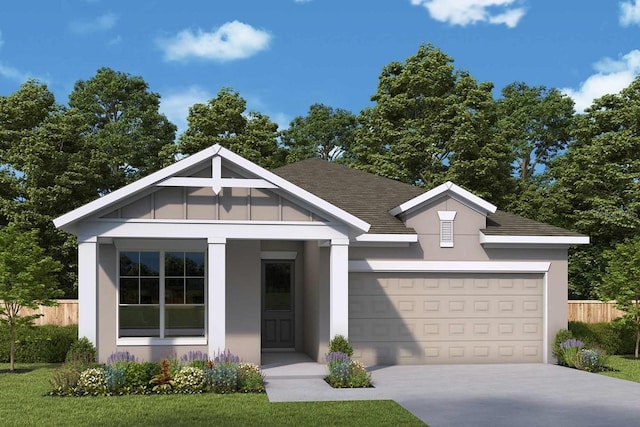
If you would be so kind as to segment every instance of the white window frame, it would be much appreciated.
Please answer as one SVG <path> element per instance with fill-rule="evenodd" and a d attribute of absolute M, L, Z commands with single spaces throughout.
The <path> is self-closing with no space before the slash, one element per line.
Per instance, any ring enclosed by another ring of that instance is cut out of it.
<path fill-rule="evenodd" d="M 440 222 L 439 230 L 440 238 L 440 248 L 454 248 L 454 241 L 455 237 L 454 232 L 454 221 L 457 211 L 437 211 Z"/>
<path fill-rule="evenodd" d="M 116 296 L 116 345 L 131 346 L 176 345 L 207 345 L 208 329 L 207 327 L 208 323 L 208 289 L 207 282 L 209 273 L 208 268 L 207 255 L 207 251 L 199 245 L 192 247 L 189 245 L 177 245 L 177 249 L 170 246 L 159 248 L 154 245 L 143 247 L 138 247 L 127 244 L 118 245 L 116 242 L 116 246 L 122 246 L 117 249 L 116 276 L 117 283 Z M 120 301 L 120 251 L 129 252 L 158 252 L 160 257 L 159 264 L 159 295 L 160 319 L 159 323 L 160 337 L 119 337 L 120 329 L 119 321 Z M 200 337 L 164 337 L 165 329 L 165 252 L 200 252 L 204 253 L 205 268 L 204 287 L 204 335 Z"/>

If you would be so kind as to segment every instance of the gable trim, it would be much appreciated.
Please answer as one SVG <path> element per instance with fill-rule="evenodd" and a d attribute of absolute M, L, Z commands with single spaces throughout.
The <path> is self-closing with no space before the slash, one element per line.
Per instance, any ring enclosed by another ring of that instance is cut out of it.
<path fill-rule="evenodd" d="M 400 205 L 390 210 L 389 213 L 393 216 L 408 212 L 442 196 L 448 194 L 457 200 L 485 215 L 489 213 L 495 213 L 497 207 L 481 198 L 464 189 L 449 181 L 444 183 Z"/>
<path fill-rule="evenodd" d="M 152 174 L 63 215 L 53 220 L 55 226 L 63 229 L 124 199 L 135 195 L 170 178 L 191 167 L 210 158 L 215 161 L 215 156 L 219 156 L 260 178 L 260 181 L 266 181 L 282 191 L 293 196 L 297 199 L 305 202 L 321 212 L 337 219 L 341 222 L 361 232 L 368 232 L 370 224 L 326 201 L 230 151 L 216 144 L 188 157 Z"/>
<path fill-rule="evenodd" d="M 404 272 L 462 272 L 471 273 L 475 272 L 482 273 L 547 273 L 552 263 L 548 262 L 492 261 L 418 261 L 396 260 L 353 260 L 349 262 L 349 272 L 356 273 L 379 272 L 399 273 Z"/>
<path fill-rule="evenodd" d="M 589 244 L 590 238 L 587 236 L 537 236 L 489 235 L 480 232 L 479 240 L 481 245 L 485 247 L 503 247 L 515 245 L 563 245 L 567 246 L 572 245 L 580 245 Z"/>

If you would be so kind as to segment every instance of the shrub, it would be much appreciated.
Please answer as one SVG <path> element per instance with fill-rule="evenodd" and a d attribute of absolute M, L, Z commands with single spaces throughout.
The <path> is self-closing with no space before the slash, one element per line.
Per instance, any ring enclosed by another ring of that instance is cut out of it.
<path fill-rule="evenodd" d="M 635 347 L 635 331 L 633 325 L 620 319 L 611 322 L 599 323 L 569 322 L 569 329 L 575 337 L 583 341 L 587 347 L 598 347 L 603 349 L 608 354 L 633 354 Z"/>
<path fill-rule="evenodd" d="M 562 329 L 558 331 L 555 337 L 553 349 L 553 355 L 557 360 L 559 365 L 567 366 L 562 357 L 561 350 L 561 344 L 569 339 L 573 338 L 572 332 L 566 329 Z"/>
<path fill-rule="evenodd" d="M 161 368 L 160 364 L 151 362 L 131 362 L 124 365 L 124 385 L 134 391 L 142 391 L 149 385 L 153 378 L 161 372 Z"/>
<path fill-rule="evenodd" d="M 59 363 L 65 361 L 65 356 L 71 346 L 77 339 L 77 325 L 66 326 L 44 325 L 42 326 L 22 326 L 17 328 L 16 335 L 16 342 L 15 355 L 16 361 L 24 363 Z M 9 362 L 9 331 L 7 327 L 1 325 L 0 330 L 0 362 Z"/>
<path fill-rule="evenodd" d="M 205 374 L 202 369 L 195 367 L 188 366 L 183 368 L 178 372 L 177 372 L 173 379 L 173 387 L 176 392 L 190 394 L 202 393 L 205 389 L 207 383 Z"/>
<path fill-rule="evenodd" d="M 188 366 L 197 367 L 203 370 L 207 366 L 208 358 L 207 354 L 200 351 L 190 351 L 182 356 L 181 356 L 180 360 L 182 364 Z"/>
<path fill-rule="evenodd" d="M 80 373 L 76 367 L 71 365 L 64 365 L 55 370 L 53 377 L 50 383 L 53 388 L 53 390 L 48 394 L 61 396 L 70 395 L 74 395 L 77 389 L 77 385 L 80 377 Z"/>
<path fill-rule="evenodd" d="M 207 385 L 213 392 L 222 394 L 235 392 L 238 388 L 238 365 L 234 363 L 220 363 L 218 364 L 214 364 L 211 368 L 207 368 L 205 372 L 207 379 Z"/>
<path fill-rule="evenodd" d="M 81 393 L 85 395 L 94 395 L 94 396 L 107 394 L 107 384 L 104 370 L 100 368 L 89 368 L 80 373 L 78 384 L 78 388 Z"/>
<path fill-rule="evenodd" d="M 260 369 L 257 365 L 250 363 L 243 363 L 238 366 L 238 391 L 245 393 L 261 393 L 265 391 L 264 382 L 264 378 Z"/>
<path fill-rule="evenodd" d="M 226 363 L 240 363 L 240 360 L 239 356 L 237 356 L 230 352 L 230 350 L 227 350 L 214 355 L 213 361 L 215 364 Z"/>
<path fill-rule="evenodd" d="M 372 387 L 370 374 L 363 365 L 359 362 L 351 360 L 343 353 L 335 352 L 327 355 L 329 374 L 325 379 L 333 388 L 353 388 Z"/>
<path fill-rule="evenodd" d="M 106 389 L 112 392 L 117 392 L 121 390 L 125 385 L 125 368 L 122 366 L 107 365 L 103 369 L 105 380 Z"/>
<path fill-rule="evenodd" d="M 603 351 L 596 349 L 581 349 L 577 354 L 575 358 L 575 367 L 579 369 L 591 372 L 599 372 L 604 368 L 606 361 L 605 353 Z"/>
<path fill-rule="evenodd" d="M 364 388 L 372 386 L 371 375 L 361 363 L 357 361 L 351 361 L 351 372 L 348 378 L 347 383 L 347 387 L 354 388 Z"/>
<path fill-rule="evenodd" d="M 346 354 L 348 357 L 352 357 L 353 353 L 353 349 L 351 345 L 348 341 L 347 338 L 342 335 L 337 335 L 329 342 L 329 353 L 338 352 Z"/>
<path fill-rule="evenodd" d="M 119 352 L 112 353 L 107 359 L 106 365 L 118 365 L 124 363 L 137 362 L 137 358 L 133 355 L 127 351 Z"/>
<path fill-rule="evenodd" d="M 168 359 L 163 359 L 160 365 L 160 372 L 153 377 L 149 383 L 153 386 L 152 390 L 157 393 L 167 393 L 171 392 L 172 388 L 172 376 L 170 371 L 171 367 L 171 363 Z"/>
<path fill-rule="evenodd" d="M 558 360 L 563 362 L 561 364 L 571 367 L 575 367 L 575 363 L 576 357 L 578 353 L 584 346 L 583 342 L 573 338 L 567 340 L 560 344 L 560 349 L 558 355 Z"/>
<path fill-rule="evenodd" d="M 82 337 L 82 338 L 73 343 L 70 348 L 66 355 L 65 361 L 73 363 L 85 364 L 89 365 L 96 362 L 96 348 L 87 337 Z"/>

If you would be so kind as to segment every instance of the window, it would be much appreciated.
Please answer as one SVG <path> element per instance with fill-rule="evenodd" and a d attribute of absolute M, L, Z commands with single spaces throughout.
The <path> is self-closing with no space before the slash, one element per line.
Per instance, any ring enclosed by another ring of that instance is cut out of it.
<path fill-rule="evenodd" d="M 204 337 L 205 326 L 205 252 L 197 252 L 157 251 L 153 252 L 137 251 L 120 251 L 119 264 L 119 337 L 145 337 L 160 338 L 183 337 Z"/>
<path fill-rule="evenodd" d="M 440 220 L 440 247 L 454 247 L 454 220 L 456 215 L 456 211 L 438 211 L 438 215 Z"/>

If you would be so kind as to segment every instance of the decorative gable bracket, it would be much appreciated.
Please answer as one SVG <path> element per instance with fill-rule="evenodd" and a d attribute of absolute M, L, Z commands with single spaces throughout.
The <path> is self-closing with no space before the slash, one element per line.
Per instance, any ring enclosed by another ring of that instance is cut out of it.
<path fill-rule="evenodd" d="M 222 164 L 220 155 L 217 155 L 212 158 L 212 178 L 184 177 L 171 177 L 156 184 L 158 186 L 198 187 L 210 187 L 217 196 L 223 188 L 229 188 L 233 187 L 240 188 L 277 188 L 276 185 L 263 179 L 227 178 L 221 177 Z"/>

